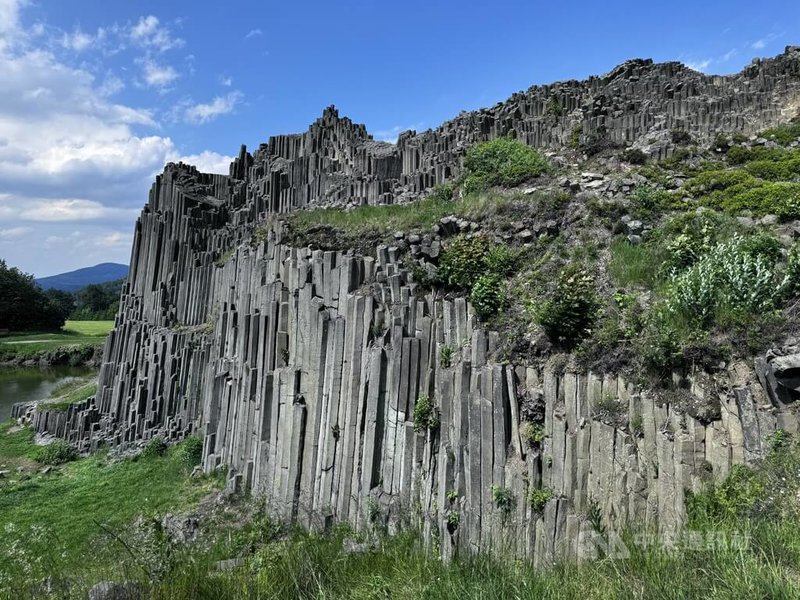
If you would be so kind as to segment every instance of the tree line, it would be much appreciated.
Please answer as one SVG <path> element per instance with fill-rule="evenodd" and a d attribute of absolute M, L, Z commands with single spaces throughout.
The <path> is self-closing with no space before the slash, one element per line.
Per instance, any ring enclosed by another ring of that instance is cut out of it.
<path fill-rule="evenodd" d="M 0 329 L 15 331 L 44 331 L 60 329 L 67 319 L 80 320 L 112 320 L 118 309 L 120 294 L 124 279 L 98 284 L 90 284 L 74 292 L 69 292 L 55 289 L 43 290 L 35 281 L 33 275 L 25 273 L 15 267 L 8 267 L 5 261 L 0 258 Z"/>

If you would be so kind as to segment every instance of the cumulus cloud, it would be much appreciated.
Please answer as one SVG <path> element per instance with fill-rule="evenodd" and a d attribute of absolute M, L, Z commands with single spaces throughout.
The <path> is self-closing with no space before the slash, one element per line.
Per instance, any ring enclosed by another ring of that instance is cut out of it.
<path fill-rule="evenodd" d="M 241 100 L 242 94 L 236 90 L 223 96 L 218 96 L 209 102 L 191 105 L 186 108 L 184 114 L 185 120 L 190 123 L 201 124 L 208 122 L 222 115 L 230 113 L 234 110 L 236 106 Z"/>
<path fill-rule="evenodd" d="M 127 47 L 139 82 L 161 92 L 179 79 L 177 70 L 169 66 L 163 51 L 184 45 L 157 17 L 145 16 L 131 24 L 113 24 L 90 33 L 77 29 L 67 32 L 43 22 L 25 30 L 20 24 L 20 1 L 0 0 L 0 209 L 0 240 L 4 241 L 1 256 L 13 265 L 40 276 L 108 260 L 123 262 L 129 258 L 133 223 L 145 201 L 155 173 L 160 172 L 166 162 L 182 160 L 208 172 L 227 173 L 232 158 L 208 151 L 191 154 L 178 149 L 172 139 L 162 133 L 156 111 L 115 100 L 125 86 L 121 69 L 114 73 L 105 66 L 105 59 Z M 193 113 L 200 123 L 232 109 L 239 100 L 239 94 L 202 106 Z"/>
<path fill-rule="evenodd" d="M 245 35 L 244 39 L 247 40 L 251 38 L 256 37 L 263 35 L 263 33 L 261 29 L 256 28 L 251 30 Z"/>
<path fill-rule="evenodd" d="M 179 156 L 169 159 L 173 162 L 181 162 L 192 165 L 202 172 L 229 175 L 229 167 L 234 158 L 233 156 L 227 156 L 214 152 L 204 150 L 201 154 Z"/>

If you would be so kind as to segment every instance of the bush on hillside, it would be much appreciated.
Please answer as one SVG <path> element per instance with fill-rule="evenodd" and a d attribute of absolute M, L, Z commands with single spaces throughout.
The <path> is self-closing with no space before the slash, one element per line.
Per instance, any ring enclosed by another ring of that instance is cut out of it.
<path fill-rule="evenodd" d="M 535 312 L 536 319 L 553 342 L 571 347 L 587 335 L 596 318 L 600 306 L 595 289 L 594 276 L 588 271 L 578 266 L 570 265 L 563 269 L 559 275 L 554 292 Z"/>
<path fill-rule="evenodd" d="M 548 171 L 549 165 L 545 157 L 531 147 L 519 141 L 507 138 L 498 138 L 493 140 L 476 145 L 468 150 L 465 161 L 465 165 L 467 176 L 465 180 L 465 193 L 494 185 L 509 187 L 518 185 L 532 178 L 542 175 Z"/>

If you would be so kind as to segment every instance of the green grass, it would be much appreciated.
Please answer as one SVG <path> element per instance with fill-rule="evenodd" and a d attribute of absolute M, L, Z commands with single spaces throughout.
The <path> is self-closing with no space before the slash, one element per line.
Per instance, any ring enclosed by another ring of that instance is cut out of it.
<path fill-rule="evenodd" d="M 67 320 L 63 329 L 66 333 L 75 333 L 84 336 L 99 336 L 104 337 L 110 332 L 114 325 L 114 320 L 102 321 L 73 321 Z"/>
<path fill-rule="evenodd" d="M 96 394 L 97 389 L 96 376 L 89 379 L 82 378 L 66 381 L 52 390 L 50 396 L 54 401 L 43 402 L 37 405 L 37 410 L 60 411 L 66 411 L 72 405 Z"/>
<path fill-rule="evenodd" d="M 34 358 L 46 352 L 64 348 L 91 347 L 102 345 L 106 337 L 114 325 L 114 321 L 67 321 L 62 329 L 58 331 L 14 334 L 0 338 L 0 361 L 17 359 Z"/>
<path fill-rule="evenodd" d="M 662 262 L 652 246 L 641 244 L 633 245 L 625 239 L 620 238 L 612 242 L 610 247 L 611 255 L 609 270 L 616 284 L 621 287 L 636 286 L 652 287 L 657 277 Z"/>
<path fill-rule="evenodd" d="M 461 199 L 448 200 L 439 195 L 428 197 L 412 203 L 358 207 L 352 210 L 330 209 L 316 209 L 291 213 L 286 217 L 292 229 L 301 232 L 322 226 L 332 227 L 352 236 L 356 236 L 369 233 L 386 234 L 398 231 L 427 233 L 441 218 L 452 215 L 478 221 L 489 218 L 502 221 L 505 215 L 510 220 L 533 215 L 538 211 L 559 209 L 568 199 L 568 195 L 561 193 L 536 193 L 527 195 L 518 193 L 502 193 L 489 191 L 469 194 Z"/>
<path fill-rule="evenodd" d="M 78 574 L 82 577 L 96 569 L 120 568 L 117 562 L 124 558 L 123 548 L 110 544 L 100 525 L 112 531 L 120 532 L 140 514 L 146 517 L 188 509 L 220 484 L 219 478 L 189 478 L 190 469 L 181 446 L 172 446 L 162 458 L 158 456 L 112 461 L 101 453 L 66 464 L 45 475 L 36 472 L 29 461 L 37 452 L 29 429 L 13 430 L 9 423 L 0 426 L 0 463 L 21 465 L 28 471 L 18 480 L 3 483 L 0 489 L 0 530 L 5 530 L 5 545 L 0 550 L 0 574 L 14 571 L 20 556 L 15 554 L 14 537 L 18 540 L 17 546 L 47 554 L 34 564 L 45 571 L 57 570 L 63 573 Z M 46 537 L 44 545 L 38 546 L 35 540 Z"/>

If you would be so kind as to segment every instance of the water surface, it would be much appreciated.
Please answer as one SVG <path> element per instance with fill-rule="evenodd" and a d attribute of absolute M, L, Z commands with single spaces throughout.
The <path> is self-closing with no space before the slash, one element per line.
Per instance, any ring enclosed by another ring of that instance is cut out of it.
<path fill-rule="evenodd" d="M 66 380 L 91 374 L 93 370 L 81 367 L 59 366 L 45 369 L 34 367 L 22 367 L 0 368 L 0 422 L 4 421 L 10 417 L 13 403 L 37 400 L 49 397 L 51 391 L 57 386 Z"/>

